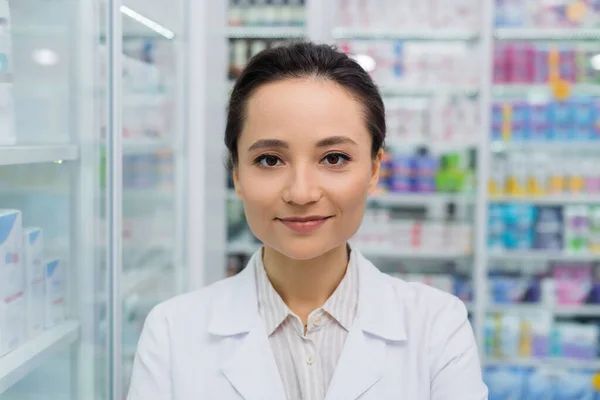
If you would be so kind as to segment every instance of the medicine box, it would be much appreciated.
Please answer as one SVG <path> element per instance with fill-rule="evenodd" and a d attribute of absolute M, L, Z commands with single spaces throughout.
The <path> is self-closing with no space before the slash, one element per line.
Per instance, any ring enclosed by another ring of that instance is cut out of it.
<path fill-rule="evenodd" d="M 52 260 L 46 264 L 46 270 L 45 279 L 46 285 L 45 308 L 45 327 L 50 328 L 65 320 L 66 310 L 66 274 L 64 261 L 58 260 Z"/>
<path fill-rule="evenodd" d="M 14 349 L 25 340 L 25 311 L 24 307 L 25 277 L 25 270 L 22 258 L 22 221 L 21 212 L 17 210 L 0 210 L 0 356 Z"/>
<path fill-rule="evenodd" d="M 41 228 L 28 228 L 24 230 L 23 241 L 25 270 L 26 278 L 26 315 L 27 337 L 31 339 L 41 333 L 44 327 L 45 275 L 45 265 L 43 261 L 43 232 Z"/>

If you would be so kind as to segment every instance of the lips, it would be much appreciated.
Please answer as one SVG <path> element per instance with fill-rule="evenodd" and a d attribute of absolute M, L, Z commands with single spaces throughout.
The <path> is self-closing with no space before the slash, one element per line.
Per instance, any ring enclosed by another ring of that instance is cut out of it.
<path fill-rule="evenodd" d="M 294 231 L 298 233 L 311 233 L 315 231 L 325 224 L 331 217 L 329 216 L 310 216 L 308 217 L 301 217 L 283 218 L 277 219 L 281 222 L 287 227 Z"/>

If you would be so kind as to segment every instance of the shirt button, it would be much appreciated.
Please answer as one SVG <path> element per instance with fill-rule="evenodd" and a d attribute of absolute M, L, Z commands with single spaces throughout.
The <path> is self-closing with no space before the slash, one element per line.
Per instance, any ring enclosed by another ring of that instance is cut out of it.
<path fill-rule="evenodd" d="M 322 321 L 320 316 L 314 316 L 312 319 L 312 324 L 316 326 L 320 325 Z"/>
<path fill-rule="evenodd" d="M 306 363 L 309 365 L 312 365 L 314 361 L 313 357 L 309 355 L 306 359 Z"/>

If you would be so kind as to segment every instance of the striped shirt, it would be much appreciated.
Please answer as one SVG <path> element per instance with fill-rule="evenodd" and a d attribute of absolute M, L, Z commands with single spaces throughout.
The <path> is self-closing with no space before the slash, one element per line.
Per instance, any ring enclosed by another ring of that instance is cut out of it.
<path fill-rule="evenodd" d="M 288 400 L 323 400 L 326 394 L 347 336 L 355 317 L 358 300 L 358 270 L 356 256 L 351 252 L 346 274 L 334 292 L 324 305 L 309 314 L 306 335 L 301 319 L 289 309 L 271 284 L 264 268 L 262 257 L 255 257 L 257 290 L 260 314 L 265 324 L 271 347 Z"/>

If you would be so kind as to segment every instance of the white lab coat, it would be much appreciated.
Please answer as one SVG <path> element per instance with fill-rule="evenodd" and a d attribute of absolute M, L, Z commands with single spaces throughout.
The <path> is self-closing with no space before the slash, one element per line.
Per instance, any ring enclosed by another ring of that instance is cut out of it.
<path fill-rule="evenodd" d="M 454 296 L 420 284 L 407 283 L 382 273 L 361 255 L 357 254 L 359 269 L 359 300 L 357 316 L 347 338 L 325 400 L 487 400 L 487 389 L 482 379 L 476 344 L 464 304 Z M 286 396 L 271 349 L 265 327 L 258 313 L 254 268 L 247 268 L 238 275 L 198 291 L 182 295 L 159 305 L 148 315 L 139 343 L 134 365 L 128 400 L 285 400 Z"/>

